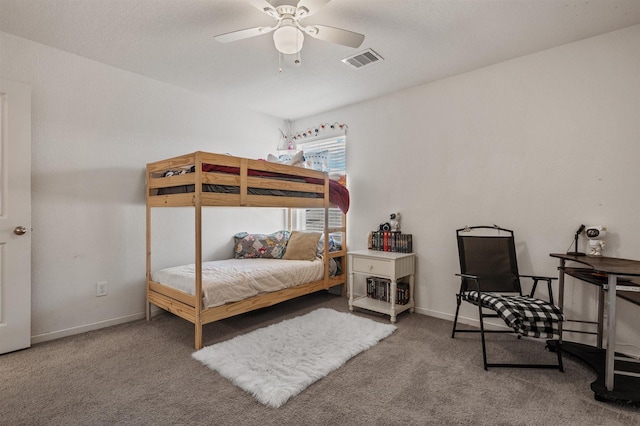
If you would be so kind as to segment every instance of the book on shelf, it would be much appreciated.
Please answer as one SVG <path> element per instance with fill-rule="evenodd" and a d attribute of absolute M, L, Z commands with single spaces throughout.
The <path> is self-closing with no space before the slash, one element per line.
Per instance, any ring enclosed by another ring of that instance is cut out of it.
<path fill-rule="evenodd" d="M 395 231 L 372 231 L 370 238 L 370 249 L 379 251 L 383 251 L 405 253 L 412 253 L 412 234 L 405 234 Z"/>
<path fill-rule="evenodd" d="M 386 302 L 391 302 L 391 281 L 388 279 L 376 277 L 366 277 L 367 291 L 367 297 Z M 399 280 L 396 285 L 396 293 L 395 302 L 399 305 L 405 305 L 409 302 L 410 294 L 409 283 L 404 280 Z"/>

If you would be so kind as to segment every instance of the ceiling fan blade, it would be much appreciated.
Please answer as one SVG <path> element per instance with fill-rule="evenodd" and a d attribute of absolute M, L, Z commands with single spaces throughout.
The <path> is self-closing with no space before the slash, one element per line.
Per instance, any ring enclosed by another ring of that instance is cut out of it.
<path fill-rule="evenodd" d="M 259 10 L 277 19 L 278 17 L 278 13 L 274 7 L 268 2 L 265 0 L 247 0 L 250 4 Z"/>
<path fill-rule="evenodd" d="M 235 31 L 215 36 L 214 38 L 219 42 L 224 43 L 236 41 L 268 33 L 274 30 L 277 26 L 275 27 L 257 27 Z"/>
<path fill-rule="evenodd" d="M 332 0 L 300 0 L 298 3 L 296 13 L 296 17 L 300 18 L 304 18 L 314 14 L 315 13 L 324 6 Z"/>
<path fill-rule="evenodd" d="M 346 30 L 322 25 L 315 25 L 304 28 L 304 31 L 312 37 L 322 40 L 344 45 L 349 47 L 358 48 L 364 40 L 365 36 L 361 34 Z"/>

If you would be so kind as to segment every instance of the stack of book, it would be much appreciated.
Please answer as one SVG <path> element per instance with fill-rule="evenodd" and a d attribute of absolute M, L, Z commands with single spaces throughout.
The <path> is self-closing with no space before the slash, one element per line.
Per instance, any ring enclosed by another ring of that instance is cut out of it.
<path fill-rule="evenodd" d="M 367 289 L 367 297 L 378 300 L 389 302 L 391 301 L 391 281 L 387 279 L 375 277 L 366 277 Z M 404 281 L 397 282 L 396 300 L 396 304 L 405 305 L 409 302 L 410 293 L 409 288 L 409 283 Z"/>
<path fill-rule="evenodd" d="M 412 253 L 412 234 L 404 234 L 400 232 L 386 231 L 373 231 L 371 234 L 371 244 L 370 248 L 373 250 L 394 252 L 407 253 Z"/>

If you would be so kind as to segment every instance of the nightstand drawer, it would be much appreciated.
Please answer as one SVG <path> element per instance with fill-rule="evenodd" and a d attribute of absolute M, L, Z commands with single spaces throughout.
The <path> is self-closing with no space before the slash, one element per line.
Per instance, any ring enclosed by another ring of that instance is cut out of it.
<path fill-rule="evenodd" d="M 368 274 L 387 276 L 391 277 L 392 273 L 392 262 L 384 260 L 372 259 L 358 257 L 354 257 L 352 266 L 354 272 L 358 272 Z"/>

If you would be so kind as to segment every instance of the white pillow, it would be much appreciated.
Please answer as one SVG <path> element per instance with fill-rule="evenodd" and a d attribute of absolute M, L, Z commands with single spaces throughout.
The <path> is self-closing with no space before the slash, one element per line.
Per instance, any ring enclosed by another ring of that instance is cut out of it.
<path fill-rule="evenodd" d="M 268 154 L 267 159 L 268 162 L 278 163 L 280 162 L 277 156 L 276 156 L 272 154 Z"/>
<path fill-rule="evenodd" d="M 300 151 L 294 154 L 282 154 L 276 157 L 276 156 L 272 154 L 268 154 L 267 161 L 277 163 L 288 165 L 298 166 L 303 167 L 304 165 L 304 151 Z"/>

